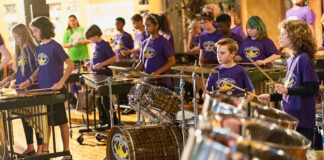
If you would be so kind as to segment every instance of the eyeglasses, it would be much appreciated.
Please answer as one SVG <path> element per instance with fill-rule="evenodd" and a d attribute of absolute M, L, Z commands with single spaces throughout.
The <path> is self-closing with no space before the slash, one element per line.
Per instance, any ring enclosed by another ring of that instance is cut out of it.
<path fill-rule="evenodd" d="M 206 24 L 208 22 L 204 21 L 202 21 L 198 23 L 200 24 L 203 25 L 201 24 Z"/>

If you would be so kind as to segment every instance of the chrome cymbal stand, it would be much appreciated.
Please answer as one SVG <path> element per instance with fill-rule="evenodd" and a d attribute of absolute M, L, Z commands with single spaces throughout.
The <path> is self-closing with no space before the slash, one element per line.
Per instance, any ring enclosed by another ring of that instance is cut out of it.
<path fill-rule="evenodd" d="M 184 102 L 184 96 L 185 92 L 184 88 L 185 82 L 183 79 L 183 76 L 181 76 L 180 79 L 180 89 L 181 103 L 182 119 L 182 128 L 183 142 L 183 146 L 185 146 L 186 140 L 186 126 L 185 117 Z M 181 71 L 181 74 L 183 74 L 183 71 Z"/>
<path fill-rule="evenodd" d="M 109 88 L 109 92 L 110 108 L 109 112 L 110 114 L 110 128 L 113 128 L 114 126 L 114 120 L 113 115 L 114 111 L 112 101 L 113 97 L 112 99 L 112 77 L 108 77 L 107 80 Z"/>
<path fill-rule="evenodd" d="M 197 128 L 198 120 L 198 107 L 196 93 L 196 77 L 197 75 L 194 71 L 192 74 L 193 90 L 193 97 L 194 113 L 194 120 L 195 128 Z M 197 59 L 195 62 L 195 65 L 197 65 Z"/>

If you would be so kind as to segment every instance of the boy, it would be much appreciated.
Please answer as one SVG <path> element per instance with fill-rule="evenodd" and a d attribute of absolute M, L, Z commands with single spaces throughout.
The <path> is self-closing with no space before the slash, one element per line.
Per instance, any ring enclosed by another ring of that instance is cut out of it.
<path fill-rule="evenodd" d="M 125 20 L 123 18 L 119 17 L 115 19 L 117 20 L 116 21 L 115 24 L 117 32 L 118 32 L 115 36 L 113 46 L 115 50 L 115 54 L 118 56 L 120 56 L 116 58 L 123 57 L 123 55 L 121 53 L 122 50 L 126 50 L 133 49 L 134 47 L 133 40 L 130 34 L 124 31 Z"/>
<path fill-rule="evenodd" d="M 122 50 L 121 53 L 124 56 L 132 55 L 133 59 L 138 59 L 139 57 L 141 47 L 141 43 L 146 39 L 148 38 L 148 34 L 145 31 L 145 29 L 143 23 L 143 19 L 141 15 L 137 14 L 136 14 L 131 18 L 133 26 L 136 31 L 135 30 L 134 41 L 134 48 L 130 50 Z"/>
<path fill-rule="evenodd" d="M 92 72 L 96 72 L 98 74 L 110 76 L 112 75 L 112 71 L 107 67 L 114 62 L 115 62 L 116 58 L 112 49 L 108 42 L 104 41 L 101 37 L 102 36 L 102 32 L 98 26 L 97 25 L 93 25 L 89 28 L 88 28 L 85 34 L 86 38 L 92 43 L 94 44 L 93 47 L 91 55 L 90 62 L 86 63 L 88 64 L 90 63 L 91 70 Z M 109 125 L 110 120 L 109 111 L 110 107 L 109 98 L 108 96 L 101 96 L 103 104 L 99 105 L 99 110 L 100 116 L 99 114 L 100 124 L 103 125 Z M 116 118 L 115 114 L 114 113 L 114 118 Z M 115 122 L 117 121 L 116 119 Z"/>
<path fill-rule="evenodd" d="M 233 33 L 232 32 L 230 28 L 231 24 L 231 17 L 227 14 L 220 14 L 216 19 L 216 28 L 218 32 L 220 35 L 219 39 L 228 38 L 230 38 L 236 41 L 239 47 L 240 47 L 241 44 L 243 39 L 242 38 L 240 35 Z"/>
<path fill-rule="evenodd" d="M 230 84 L 236 85 L 237 86 L 250 92 L 254 93 L 255 91 L 251 81 L 243 67 L 239 66 L 234 63 L 233 59 L 235 55 L 238 50 L 238 46 L 236 42 L 233 40 L 229 38 L 225 38 L 218 41 L 215 46 L 217 47 L 217 59 L 220 65 L 213 69 L 218 71 L 218 73 L 212 74 L 210 74 L 206 85 L 206 88 L 208 92 L 212 91 L 212 89 L 218 90 L 226 92 L 226 94 L 239 96 L 245 93 L 241 92 L 243 91 L 238 90 L 231 85 Z M 248 94 L 248 99 L 249 101 L 253 99 L 253 96 L 249 95 Z"/>

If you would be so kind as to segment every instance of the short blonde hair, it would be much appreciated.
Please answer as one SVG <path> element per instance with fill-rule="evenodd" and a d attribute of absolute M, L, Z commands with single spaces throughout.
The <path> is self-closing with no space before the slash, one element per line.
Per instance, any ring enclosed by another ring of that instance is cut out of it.
<path fill-rule="evenodd" d="M 198 25 L 200 25 L 198 20 L 196 19 L 195 19 L 191 21 L 188 27 L 188 29 L 190 32 L 194 30 Z"/>
<path fill-rule="evenodd" d="M 203 10 L 203 12 L 205 8 L 206 9 L 211 12 L 212 12 L 214 20 L 215 18 L 216 20 L 216 18 L 221 12 L 221 10 L 218 5 L 217 5 L 213 3 L 209 3 L 209 4 L 204 5 Z"/>
<path fill-rule="evenodd" d="M 227 46 L 229 51 L 230 51 L 230 53 L 234 52 L 236 54 L 238 51 L 239 47 L 236 41 L 229 38 L 224 38 L 220 40 L 215 44 L 216 48 L 218 46 Z"/>

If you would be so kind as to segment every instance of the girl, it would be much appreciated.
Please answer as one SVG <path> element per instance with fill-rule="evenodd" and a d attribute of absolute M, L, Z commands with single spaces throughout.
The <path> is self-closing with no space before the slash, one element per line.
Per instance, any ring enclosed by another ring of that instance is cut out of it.
<path fill-rule="evenodd" d="M 276 94 L 263 94 L 258 97 L 258 100 L 264 103 L 271 101 L 275 101 L 282 100 L 283 110 L 295 117 L 300 121 L 296 130 L 312 141 L 314 132 L 315 122 L 315 94 L 319 87 L 319 81 L 313 62 L 316 51 L 316 44 L 311 31 L 305 21 L 299 20 L 293 20 L 291 21 L 285 21 L 280 24 L 280 33 L 279 40 L 280 46 L 286 48 L 290 57 L 288 59 L 286 65 L 287 71 L 286 76 L 286 80 L 284 84 L 275 84 Z"/>
<path fill-rule="evenodd" d="M 38 59 L 38 69 L 29 77 L 27 81 L 23 82 L 20 86 L 21 89 L 25 88 L 37 79 L 40 88 L 50 88 L 53 90 L 61 90 L 66 80 L 69 76 L 74 68 L 74 63 L 68 56 L 65 52 L 61 45 L 52 39 L 55 35 L 54 30 L 54 26 L 47 17 L 41 16 L 33 20 L 30 24 L 31 29 L 36 40 L 40 42 L 39 46 L 37 47 Z M 50 125 L 58 125 L 60 126 L 61 133 L 63 144 L 64 151 L 69 151 L 69 129 L 67 123 L 67 119 L 66 112 L 64 107 L 64 103 L 58 103 L 53 105 L 55 114 L 54 117 L 55 122 L 52 124 L 49 120 Z M 48 144 L 43 144 L 43 153 L 48 153 Z M 72 159 L 71 155 L 63 157 L 63 160 L 67 160 Z M 68 66 L 64 71 L 64 62 Z"/>
<path fill-rule="evenodd" d="M 199 54 L 199 50 L 198 46 L 199 42 L 199 38 L 201 31 L 200 29 L 201 27 L 199 23 L 199 21 L 195 20 L 193 20 L 190 24 L 188 28 L 189 28 L 189 35 L 187 48 L 189 51 L 189 53 L 194 54 Z"/>
<path fill-rule="evenodd" d="M 302 20 L 306 21 L 312 32 L 312 34 L 315 38 L 315 22 L 316 18 L 315 14 L 312 9 L 305 5 L 305 0 L 292 0 L 293 6 L 292 8 L 286 11 L 286 19 L 289 20 Z"/>
<path fill-rule="evenodd" d="M 63 42 L 63 46 L 64 48 L 68 48 L 68 54 L 72 61 L 73 61 L 77 64 L 75 65 L 83 65 L 79 63 L 86 58 L 89 58 L 87 43 L 89 43 L 89 41 L 84 38 L 84 28 L 80 27 L 79 23 L 75 15 L 70 15 L 69 17 L 68 26 L 64 35 Z"/>
<path fill-rule="evenodd" d="M 14 73 L 9 76 L 0 82 L 0 88 L 5 84 L 10 83 L 10 81 L 16 79 L 15 83 L 18 85 L 23 82 L 27 80 L 30 75 L 36 70 L 37 66 L 37 57 L 36 46 L 33 40 L 27 27 L 23 24 L 18 24 L 13 27 L 12 33 L 15 40 L 15 52 L 13 61 L 12 65 Z M 33 143 L 33 130 L 31 126 L 29 126 L 25 119 L 22 119 L 23 125 L 27 143 L 27 149 L 22 153 L 25 155 L 30 155 L 35 154 L 35 151 Z M 38 133 L 36 133 L 37 145 L 37 151 L 36 155 L 42 154 L 42 139 L 40 138 Z M 37 88 L 35 87 L 29 87 L 28 89 Z"/>
<path fill-rule="evenodd" d="M 163 74 L 168 74 L 170 69 L 175 63 L 175 59 L 173 49 L 171 45 L 164 37 L 159 34 L 159 30 L 163 30 L 162 19 L 159 15 L 155 14 L 151 14 L 146 17 L 145 22 L 145 28 L 146 32 L 151 36 L 143 42 L 140 57 L 140 62 L 135 69 L 142 70 L 146 73 L 151 74 L 154 78 L 158 78 L 158 75 Z M 158 81 L 165 83 L 168 88 L 172 88 L 171 78 L 159 78 Z"/>
<path fill-rule="evenodd" d="M 163 13 L 159 14 L 159 15 L 161 22 L 160 26 L 161 26 L 159 30 L 159 34 L 169 41 L 169 42 L 171 45 L 173 49 L 173 53 L 174 51 L 174 40 L 170 24 L 170 21 L 167 15 L 167 13 Z"/>
<path fill-rule="evenodd" d="M 268 38 L 266 30 L 266 27 L 261 18 L 257 16 L 252 16 L 252 17 L 248 19 L 246 27 L 248 38 L 244 39 L 240 48 L 236 57 L 235 55 L 235 61 L 242 61 L 246 63 L 252 63 L 245 57 L 249 57 L 252 59 L 259 65 L 264 67 L 268 67 L 268 68 L 272 66 L 271 62 L 275 61 L 276 59 L 280 58 L 279 52 L 278 51 L 272 40 Z M 254 66 L 252 65 L 244 65 L 247 66 Z"/>
<path fill-rule="evenodd" d="M 4 67 L 12 58 L 11 54 L 10 53 L 6 47 L 4 43 L 4 41 L 1 35 L 0 33 L 0 54 L 1 52 L 0 57 L 1 60 L 2 54 L 4 55 L 4 59 L 1 61 L 0 65 L 0 69 L 4 68 Z"/>
<path fill-rule="evenodd" d="M 241 36 L 242 39 L 245 39 L 245 35 L 243 30 L 241 26 L 240 27 L 241 21 L 238 16 L 234 11 L 230 10 L 226 12 L 231 18 L 231 28 L 230 26 L 232 33 L 234 33 Z"/>

